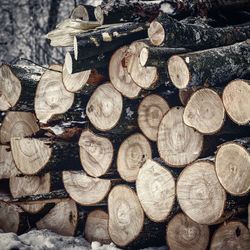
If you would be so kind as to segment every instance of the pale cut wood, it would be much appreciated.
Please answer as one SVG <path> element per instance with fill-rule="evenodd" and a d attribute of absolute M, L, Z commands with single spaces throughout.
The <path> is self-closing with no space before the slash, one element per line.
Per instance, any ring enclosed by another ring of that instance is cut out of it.
<path fill-rule="evenodd" d="M 130 56 L 128 60 L 128 64 L 127 68 L 129 73 L 134 81 L 137 85 L 144 89 L 148 89 L 153 88 L 157 86 L 158 78 L 158 72 L 156 67 L 150 67 L 152 66 L 147 67 L 143 67 L 140 62 L 140 55 L 141 51 L 143 48 L 148 46 L 146 42 L 140 41 L 135 41 L 130 45 L 128 50 L 130 54 Z"/>
<path fill-rule="evenodd" d="M 110 80 L 114 87 L 123 95 L 129 98 L 134 98 L 138 96 L 141 91 L 141 87 L 138 86 L 134 81 L 128 72 L 128 61 L 131 56 L 131 54 L 128 50 L 128 46 L 124 46 L 115 51 L 115 52 L 112 56 L 110 61 L 109 68 L 109 72 Z"/>
<path fill-rule="evenodd" d="M 77 6 L 73 9 L 71 13 L 70 18 L 75 19 L 80 19 L 84 21 L 89 21 L 89 17 L 88 12 L 84 5 L 79 5 Z"/>
<path fill-rule="evenodd" d="M 13 157 L 16 165 L 19 170 L 24 174 L 29 175 L 38 173 L 46 164 L 49 160 L 52 154 L 52 150 L 50 146 L 43 141 L 38 139 L 32 138 L 23 138 L 13 137 L 15 138 L 11 138 L 11 148 Z"/>
<path fill-rule="evenodd" d="M 225 117 L 225 110 L 222 101 L 220 97 L 214 90 L 207 88 L 203 88 L 196 91 L 190 98 L 185 108 L 183 116 L 183 121 L 187 126 L 192 127 L 198 131 L 203 134 L 213 134 L 219 131 L 222 127 L 224 123 Z"/>
<path fill-rule="evenodd" d="M 87 105 L 86 112 L 88 117 L 90 121 L 98 130 L 105 131 L 112 129 L 116 126 L 121 116 L 123 107 L 123 102 L 121 94 L 115 89 L 111 83 L 106 83 L 99 86 L 91 96 Z"/>
<path fill-rule="evenodd" d="M 87 241 L 91 242 L 96 241 L 101 243 L 102 244 L 110 244 L 111 240 L 108 231 L 108 213 L 105 212 L 101 210 L 94 210 L 88 214 L 85 225 L 84 235 L 87 240 Z"/>
<path fill-rule="evenodd" d="M 117 159 L 117 169 L 122 179 L 123 179 L 128 182 L 134 182 L 136 179 L 140 169 L 147 159 L 151 159 L 152 157 L 152 152 L 150 144 L 146 138 L 141 134 L 137 133 L 130 136 L 125 140 L 122 143 L 119 149 Z"/>
<path fill-rule="evenodd" d="M 78 203 L 84 206 L 89 206 L 94 205 L 100 202 L 105 198 L 109 191 L 111 187 L 111 182 L 112 181 L 103 179 L 95 178 L 87 176 L 84 172 L 74 171 L 63 171 L 63 180 L 64 186 L 67 192 L 69 193 L 70 197 Z"/>
<path fill-rule="evenodd" d="M 63 201 L 55 205 L 49 212 L 49 213 L 36 223 L 37 228 L 40 229 L 47 229 L 64 236 L 73 236 L 75 233 L 76 228 L 78 219 L 78 215 L 76 203 L 73 200 L 69 199 L 71 200 Z"/>
<path fill-rule="evenodd" d="M 11 138 L 14 137 L 20 137 L 31 136 L 31 135 L 36 133 L 39 129 L 36 119 L 33 113 L 27 112 L 8 112 L 4 118 L 4 119 L 0 128 L 0 142 L 3 144 L 10 142 Z"/>
<path fill-rule="evenodd" d="M 175 181 L 170 171 L 166 169 L 156 162 L 149 159 L 144 164 L 139 171 L 136 181 L 136 188 L 137 194 L 143 209 L 150 220 L 157 222 L 164 221 L 170 213 L 174 204 L 175 198 Z"/>
<path fill-rule="evenodd" d="M 249 249 L 250 243 L 250 235 L 248 230 L 246 226 L 242 223 L 238 221 L 231 221 L 228 223 L 226 223 L 219 227 L 214 234 L 211 241 L 210 250 L 215 250 L 219 249 L 226 250 L 231 250 L 240 249 L 245 250 Z"/>
<path fill-rule="evenodd" d="M 51 186 L 51 177 L 49 173 L 42 176 L 34 176 L 14 177 L 10 178 L 9 182 L 9 186 L 12 197 L 15 198 L 30 195 L 42 194 L 50 192 Z M 42 204 L 26 205 L 19 204 L 26 212 L 34 214 L 37 213 L 43 209 L 45 205 L 45 204 L 40 203 Z"/>
<path fill-rule="evenodd" d="M 167 243 L 171 250 L 202 250 L 207 249 L 207 248 L 209 241 L 209 227 L 206 225 L 202 225 L 195 222 L 190 219 L 189 217 L 182 213 L 180 213 L 174 216 L 168 224 L 166 230 L 166 237 Z"/>
<path fill-rule="evenodd" d="M 52 65 L 48 71 L 47 69 L 42 76 L 38 84 L 35 97 L 35 112 L 37 117 L 41 123 L 47 123 L 54 115 L 61 114 L 65 113 L 72 105 L 74 101 L 74 94 L 67 91 L 64 86 L 62 78 L 62 66 L 58 65 Z"/>
<path fill-rule="evenodd" d="M 12 107 L 16 104 L 21 94 L 21 83 L 19 79 L 13 73 L 8 65 L 1 65 L 0 68 L 0 111 L 6 111 Z"/>
<path fill-rule="evenodd" d="M 170 108 L 166 100 L 165 100 L 160 96 L 155 94 L 151 94 L 143 99 L 139 106 L 138 111 L 138 124 L 140 128 L 146 137 L 153 141 L 157 141 L 157 136 L 160 123 L 163 117 L 167 112 Z"/>
<path fill-rule="evenodd" d="M 231 81 L 224 89 L 222 97 L 223 103 L 225 107 L 227 113 L 232 120 L 239 125 L 245 125 L 249 123 L 250 121 L 250 81 L 246 80 L 242 80 L 238 79 L 238 80 Z"/>
<path fill-rule="evenodd" d="M 200 224 L 213 224 L 221 218 L 224 212 L 224 208 L 226 200 L 226 192 L 220 184 L 218 179 L 216 175 L 215 168 L 213 163 L 208 161 L 202 161 L 202 160 L 194 163 L 185 168 L 181 173 L 177 181 L 177 198 L 183 212 L 196 222 Z"/>
<path fill-rule="evenodd" d="M 163 118 L 160 124 L 158 133 L 158 137 L 157 141 L 158 151 L 162 159 L 169 165 L 176 167 L 183 167 L 190 163 L 194 161 L 200 156 L 203 146 L 203 136 L 192 128 L 187 126 L 183 121 L 184 107 L 175 107 L 170 109 Z"/>
<path fill-rule="evenodd" d="M 0 145 L 0 180 L 3 179 L 8 179 L 10 178 L 18 175 L 22 173 L 17 169 L 11 151 L 10 146 Z"/>
<path fill-rule="evenodd" d="M 164 42 L 165 38 L 165 30 L 161 23 L 155 20 L 151 22 L 148 31 L 148 36 L 150 40 L 155 46 L 159 46 Z"/>
<path fill-rule="evenodd" d="M 221 184 L 226 190 L 228 192 L 233 195 L 239 196 L 246 195 L 250 190 L 250 159 L 249 148 L 248 150 L 241 145 L 234 142 L 227 142 L 229 143 L 222 144 L 217 151 L 215 161 L 215 165 L 216 173 Z"/>
<path fill-rule="evenodd" d="M 108 199 L 109 223 L 108 228 L 110 237 L 115 244 L 122 247 L 126 246 L 138 237 L 138 236 L 142 230 L 144 222 L 144 214 L 137 196 L 135 192 L 132 189 L 125 185 L 118 185 L 113 188 L 110 193 Z"/>
<path fill-rule="evenodd" d="M 83 168 L 88 174 L 94 177 L 99 177 L 103 175 L 107 172 L 111 165 L 113 158 L 114 149 L 112 144 L 110 140 L 108 138 L 95 134 L 91 131 L 88 129 L 83 131 L 79 140 L 80 152 L 80 157 Z"/>

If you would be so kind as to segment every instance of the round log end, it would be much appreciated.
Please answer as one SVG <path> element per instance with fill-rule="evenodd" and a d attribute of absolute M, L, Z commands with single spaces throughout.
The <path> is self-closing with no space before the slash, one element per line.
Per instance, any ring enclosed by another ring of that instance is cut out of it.
<path fill-rule="evenodd" d="M 159 46 L 164 42 L 165 38 L 165 31 L 163 26 L 160 22 L 156 21 L 154 21 L 150 23 L 150 26 L 148 30 L 148 36 L 150 40 L 151 43 L 156 46 Z"/>
<path fill-rule="evenodd" d="M 212 224 L 219 220 L 222 216 L 224 212 L 224 208 L 226 199 L 226 192 L 220 184 L 218 179 L 216 175 L 214 164 L 210 162 L 206 161 L 197 161 L 184 169 L 180 175 L 177 182 L 177 198 L 180 205 L 184 213 L 190 217 L 191 219 L 200 224 Z"/>
<path fill-rule="evenodd" d="M 89 21 L 89 17 L 87 9 L 83 6 L 85 5 L 78 5 L 78 6 L 74 8 L 70 16 L 71 19 L 80 19 L 84 21 Z"/>
<path fill-rule="evenodd" d="M 98 5 L 95 9 L 94 12 L 95 17 L 98 22 L 99 23 L 101 24 L 99 25 L 103 25 L 104 23 L 104 16 L 101 6 Z"/>
<path fill-rule="evenodd" d="M 146 65 L 149 55 L 149 53 L 148 48 L 144 47 L 141 51 L 140 54 L 140 58 L 139 58 L 141 66 L 145 67 L 144 66 Z"/>
<path fill-rule="evenodd" d="M 219 150 L 217 152 L 215 160 L 215 166 L 217 175 L 219 180 L 222 185 L 226 190 L 228 192 L 233 195 L 240 196 L 247 194 L 250 190 L 250 156 L 248 151 L 242 146 L 236 143 L 230 142 L 231 143 L 226 143 L 220 146 Z"/>
<path fill-rule="evenodd" d="M 175 56 L 170 57 L 167 64 L 168 72 L 171 82 L 179 89 L 183 89 L 187 87 L 190 80 L 190 73 L 188 67 L 186 63 L 180 56 L 174 55 Z"/>

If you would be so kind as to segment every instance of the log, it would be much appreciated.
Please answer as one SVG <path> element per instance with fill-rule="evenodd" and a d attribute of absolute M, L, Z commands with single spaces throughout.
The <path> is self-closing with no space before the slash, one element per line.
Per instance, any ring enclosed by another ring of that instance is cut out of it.
<path fill-rule="evenodd" d="M 214 134 L 219 131 L 222 127 L 224 123 L 225 119 L 225 110 L 221 99 L 218 93 L 211 89 L 207 88 L 203 88 L 196 91 L 190 98 L 186 105 L 183 116 L 183 120 L 186 125 L 191 127 L 203 134 Z"/>
<path fill-rule="evenodd" d="M 167 165 L 174 167 L 183 167 L 191 163 L 197 159 L 200 155 L 202 151 L 203 145 L 203 135 L 196 131 L 192 128 L 187 126 L 183 121 L 184 107 L 174 107 L 167 112 L 163 118 L 160 124 L 158 134 L 157 144 L 158 150 L 160 157 L 164 160 Z"/>
<path fill-rule="evenodd" d="M 32 176 L 18 177 L 14 177 L 10 178 L 9 182 L 9 186 L 11 194 L 13 198 L 16 198 L 29 195 L 33 195 L 46 193 L 50 192 L 51 186 L 51 177 L 49 173 L 42 176 Z M 45 204 L 38 204 L 24 205 L 20 204 L 20 207 L 22 207 L 24 211 L 33 214 L 39 213 L 45 206 Z"/>
<path fill-rule="evenodd" d="M 181 104 L 185 107 L 187 104 L 189 100 L 193 93 L 199 89 L 203 87 L 191 87 L 193 88 L 183 89 L 179 89 L 179 93 L 178 93 Z"/>
<path fill-rule="evenodd" d="M 20 175 L 21 173 L 17 168 L 14 162 L 14 160 L 11 151 L 10 146 L 4 145 L 0 145 L 0 180 L 3 179 L 8 179 L 15 176 Z"/>
<path fill-rule="evenodd" d="M 249 155 L 250 149 L 250 138 L 243 138 L 243 139 L 236 141 L 227 142 L 221 145 L 216 153 L 215 162 L 215 167 L 216 173 L 221 184 L 225 189 L 226 191 L 235 196 L 242 196 L 247 195 L 250 190 L 250 153 Z"/>
<path fill-rule="evenodd" d="M 91 130 L 87 129 L 82 132 L 82 133 L 78 143 L 80 148 L 80 158 L 83 168 L 86 172 L 88 174 L 93 177 L 99 177 L 107 173 L 113 161 L 114 155 L 114 148 L 112 143 L 109 138 L 93 133 Z"/>
<path fill-rule="evenodd" d="M 75 36 L 74 41 L 74 47 L 75 59 L 77 60 L 94 56 L 104 53 L 110 52 L 115 50 L 119 48 L 124 45 L 128 44 L 136 40 L 146 38 L 146 30 L 148 26 L 147 24 L 139 23 L 124 23 L 122 24 L 116 24 L 100 28 L 93 31 L 83 33 Z"/>
<path fill-rule="evenodd" d="M 170 213 L 174 204 L 175 198 L 175 180 L 170 171 L 154 161 L 149 159 L 143 165 L 140 169 L 136 181 L 136 189 L 138 197 L 143 209 L 147 216 L 151 220 L 155 222 L 161 222 L 166 220 Z"/>
<path fill-rule="evenodd" d="M 226 192 L 220 184 L 215 171 L 215 167 L 213 163 L 208 161 L 200 160 L 188 166 L 183 170 L 178 178 L 177 183 L 177 198 L 183 212 L 188 216 L 194 221 L 200 224 L 214 224 L 221 218 L 223 214 L 226 201 Z"/>
<path fill-rule="evenodd" d="M 131 44 L 128 49 L 130 54 L 131 54 L 128 60 L 128 67 L 127 65 L 128 72 L 131 76 L 135 83 L 139 86 L 144 89 L 153 89 L 157 87 L 159 83 L 159 75 L 156 67 L 143 67 L 140 62 L 140 55 L 141 51 L 144 47 L 148 47 L 149 40 L 144 40 L 146 41 L 136 41 Z"/>
<path fill-rule="evenodd" d="M 109 195 L 108 200 L 109 221 L 108 228 L 109 233 L 110 237 L 115 244 L 121 247 L 125 247 L 126 246 L 133 241 L 138 237 L 143 227 L 144 221 L 144 214 L 139 201 L 136 194 L 132 189 L 125 185 L 118 185 L 112 189 Z"/>
<path fill-rule="evenodd" d="M 145 47 L 141 49 L 140 56 L 140 58 L 139 58 L 141 66 L 146 67 L 150 66 L 157 67 L 165 67 L 166 61 L 172 56 L 178 54 L 186 53 L 190 51 L 189 50 L 185 48 L 178 48 L 158 47 L 152 47 L 148 46 L 150 47 Z"/>
<path fill-rule="evenodd" d="M 209 227 L 206 225 L 202 225 L 195 222 L 190 219 L 189 217 L 182 213 L 178 213 L 178 214 L 174 216 L 168 224 L 166 230 L 166 240 L 168 245 L 170 249 L 177 250 L 182 249 L 191 250 L 195 249 L 196 250 L 202 250 L 207 249 L 207 248 L 209 241 Z"/>
<path fill-rule="evenodd" d="M 64 236 L 74 236 L 76 229 L 78 218 L 78 213 L 76 203 L 72 200 L 66 200 L 68 201 L 63 201 L 55 205 L 55 207 L 50 210 L 48 214 L 36 223 L 37 228 L 40 229 L 47 229 Z"/>
<path fill-rule="evenodd" d="M 18 234 L 26 232 L 29 228 L 28 216 L 27 215 L 21 208 L 15 205 L 6 203 L 6 202 L 0 200 L 0 227 L 5 233 L 9 233 L 10 232 Z"/>
<path fill-rule="evenodd" d="M 134 81 L 128 71 L 128 61 L 131 56 L 131 54 L 128 50 L 128 46 L 125 45 L 116 50 L 114 54 L 112 55 L 109 66 L 109 74 L 110 80 L 114 87 L 124 96 L 128 98 L 135 98 L 139 96 L 141 92 L 141 87 L 138 86 Z"/>
<path fill-rule="evenodd" d="M 159 19 L 152 21 L 148 30 L 148 35 L 150 40 L 153 45 L 157 46 L 161 46 L 179 48 L 187 48 L 195 50 L 207 49 L 212 48 L 224 46 L 231 45 L 235 43 L 244 41 L 250 38 L 250 25 L 235 26 L 231 26 L 219 28 L 214 28 L 209 26 L 195 25 L 178 21 L 166 15 L 163 15 L 158 18 Z"/>
<path fill-rule="evenodd" d="M 29 112 L 16 112 L 10 111 L 4 116 L 3 121 L 0 128 L 0 143 L 3 144 L 9 143 L 12 137 L 21 137 L 30 136 L 38 132 L 39 128 L 37 121 L 33 113 Z"/>
<path fill-rule="evenodd" d="M 88 5 L 83 5 L 79 4 L 81 5 L 76 6 L 72 11 L 70 15 L 70 18 L 73 19 L 80 19 L 84 21 L 97 21 L 94 14 L 95 8 L 94 6 Z"/>
<path fill-rule="evenodd" d="M 63 171 L 63 180 L 64 186 L 66 190 L 69 194 L 71 198 L 81 205 L 86 206 L 92 206 L 97 204 L 104 200 L 110 190 L 111 186 L 111 181 L 87 176 L 83 171 Z"/>
<path fill-rule="evenodd" d="M 134 134 L 133 134 L 124 140 L 120 146 L 118 151 L 117 160 L 117 170 L 122 179 L 128 182 L 135 182 L 138 175 L 140 169 L 147 159 L 151 159 L 152 157 L 152 151 L 151 146 L 149 142 L 142 134 L 138 133 Z"/>
<path fill-rule="evenodd" d="M 250 244 L 250 236 L 249 232 L 247 228 L 244 224 L 239 221 L 229 221 L 231 222 L 222 225 L 216 230 L 212 238 L 210 248 L 211 250 L 220 249 L 225 249 L 229 250 L 238 249 L 248 249 Z"/>
<path fill-rule="evenodd" d="M 249 108 L 250 102 L 250 81 L 246 80 L 243 80 L 237 79 L 233 81 L 232 81 L 225 87 L 223 92 L 222 99 L 225 109 L 228 115 L 232 121 L 239 125 L 247 125 L 250 121 L 250 112 L 248 106 Z"/>
<path fill-rule="evenodd" d="M 88 242 L 92 242 L 96 241 L 101 243 L 102 244 L 110 244 L 111 242 L 110 235 L 109 237 L 108 230 L 108 213 L 99 209 L 96 209 L 88 214 L 87 217 L 85 225 L 84 234 L 84 235 Z"/>
<path fill-rule="evenodd" d="M 250 44 L 248 40 L 246 42 L 238 43 L 230 46 L 226 46 L 217 48 L 178 55 L 174 55 L 168 60 L 167 67 L 171 82 L 179 89 L 188 88 L 195 86 L 201 86 L 205 84 L 209 84 L 211 86 L 220 86 L 238 77 L 243 77 L 249 70 L 249 65 L 248 60 L 250 53 Z"/>
<path fill-rule="evenodd" d="M 151 95 L 146 96 L 141 102 L 138 109 L 138 125 L 141 130 L 145 136 L 149 139 L 153 141 L 157 141 L 157 136 L 160 123 L 164 115 L 168 112 L 170 108 L 166 100 L 160 96 L 155 94 L 151 94 Z"/>
<path fill-rule="evenodd" d="M 28 175 L 32 175 L 44 173 L 51 171 L 57 171 L 71 169 L 71 170 L 82 169 L 78 153 L 79 149 L 75 143 L 63 141 L 55 141 L 45 138 L 11 138 L 11 149 L 13 157 L 17 167 L 23 174 Z"/>

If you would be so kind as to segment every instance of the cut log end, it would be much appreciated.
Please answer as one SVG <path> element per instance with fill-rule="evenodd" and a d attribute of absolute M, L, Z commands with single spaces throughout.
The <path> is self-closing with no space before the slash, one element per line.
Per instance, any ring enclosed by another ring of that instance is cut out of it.
<path fill-rule="evenodd" d="M 240 125 L 244 125 L 249 123 L 250 121 L 250 108 L 249 110 L 250 102 L 250 81 L 244 80 L 234 80 L 227 85 L 224 90 L 223 93 L 222 99 L 227 113 L 232 120 L 236 123 Z"/>
<path fill-rule="evenodd" d="M 74 8 L 70 16 L 71 19 L 80 19 L 84 21 L 89 21 L 89 17 L 87 9 L 83 6 L 85 5 L 79 5 L 75 8 Z"/>
<path fill-rule="evenodd" d="M 170 213 L 174 203 L 175 199 L 175 181 L 171 173 L 166 169 L 160 165 L 156 162 L 151 160 L 147 160 L 140 170 L 136 182 L 136 190 L 141 204 L 146 214 L 152 221 L 159 222 L 164 221 Z"/>
<path fill-rule="evenodd" d="M 169 76 L 171 81 L 178 89 L 182 89 L 186 88 L 189 82 L 190 78 L 190 73 L 186 63 L 188 63 L 189 60 L 187 56 L 186 61 L 186 62 L 184 60 L 180 57 L 176 55 L 173 55 L 168 61 L 167 65 Z"/>
<path fill-rule="evenodd" d="M 161 96 L 153 94 L 144 98 L 140 104 L 139 108 L 138 109 L 138 124 L 140 128 L 146 137 L 153 141 L 157 141 L 157 136 L 160 123 L 163 117 L 167 112 L 169 109 L 169 105 Z"/>
<path fill-rule="evenodd" d="M 2 65 L 0 68 L 0 111 L 6 111 L 15 106 L 21 94 L 21 83 L 19 79 L 15 76 L 8 65 Z"/>
<path fill-rule="evenodd" d="M 47 229 L 64 236 L 74 236 L 77 224 L 78 218 L 78 214 L 76 204 L 73 200 L 70 199 L 66 201 L 63 201 L 55 205 L 55 207 L 50 210 L 48 214 L 39 221 L 36 224 L 37 228 L 40 229 Z"/>
<path fill-rule="evenodd" d="M 152 158 L 152 154 L 151 147 L 148 141 L 142 134 L 138 133 L 134 134 L 129 137 L 124 141 L 122 143 L 119 149 L 117 159 L 117 169 L 120 175 L 125 181 L 132 182 L 136 180 L 138 174 L 140 169 L 147 159 L 151 159 Z"/>
<path fill-rule="evenodd" d="M 140 233 L 143 227 L 144 221 L 144 214 L 137 196 L 134 191 L 125 185 L 118 185 L 112 189 L 109 195 L 108 200 L 109 219 L 109 223 L 108 228 L 110 237 L 114 243 L 121 247 L 126 246 L 134 240 L 135 240 Z"/>
<path fill-rule="evenodd" d="M 178 179 L 177 184 L 177 198 L 180 205 L 184 213 L 188 215 L 191 219 L 200 224 L 212 224 L 219 220 L 222 216 L 224 212 L 224 208 L 226 199 L 226 193 L 223 188 L 220 184 L 218 179 L 216 175 L 214 164 L 210 162 L 206 161 L 198 161 L 184 169 Z"/>
<path fill-rule="evenodd" d="M 221 99 L 219 95 L 214 91 L 208 88 L 204 88 L 197 91 L 191 96 L 185 108 L 183 116 L 184 123 L 189 126 L 192 127 L 198 131 L 203 134 L 213 134 L 219 131 L 224 124 L 225 116 L 225 112 L 223 104 Z"/>
<path fill-rule="evenodd" d="M 95 17 L 99 24 L 100 23 L 102 26 L 104 23 L 104 16 L 101 6 L 97 6 L 94 11 L 94 13 Z"/>
<path fill-rule="evenodd" d="M 84 131 L 83 131 L 79 140 L 80 152 L 80 157 L 82 165 L 85 171 L 90 175 L 94 177 L 99 177 L 103 175 L 107 172 L 111 165 L 113 158 L 113 153 L 114 151 L 113 146 L 109 139 L 95 134 L 91 131 L 90 130 L 86 130 Z"/>
<path fill-rule="evenodd" d="M 164 41 L 165 37 L 165 32 L 164 28 L 161 23 L 157 21 L 152 21 L 148 30 L 148 36 L 150 40 L 151 43 L 156 46 L 160 46 Z"/>
<path fill-rule="evenodd" d="M 101 243 L 102 244 L 110 244 L 111 242 L 110 235 L 109 237 L 108 230 L 108 214 L 105 212 L 101 210 L 95 210 L 91 212 L 90 212 L 87 217 L 85 227 L 85 231 L 84 229 L 86 239 L 90 242 L 97 241 Z"/>
<path fill-rule="evenodd" d="M 219 180 L 222 185 L 227 191 L 233 195 L 241 196 L 247 194 L 250 190 L 250 156 L 248 151 L 242 146 L 236 143 L 230 142 L 231 143 L 226 143 L 221 146 L 220 147 L 216 155 L 215 163 L 216 171 Z"/>
<path fill-rule="evenodd" d="M 86 112 L 89 119 L 94 126 L 98 129 L 102 131 L 106 131 L 114 128 L 117 124 L 122 114 L 123 102 L 121 94 L 113 87 L 111 83 L 107 83 L 98 87 L 92 95 L 87 105 Z"/>
<path fill-rule="evenodd" d="M 203 136 L 192 128 L 187 126 L 183 121 L 184 108 L 180 107 L 174 107 L 168 111 L 162 120 L 159 127 L 157 143 L 159 153 L 162 159 L 169 165 L 176 167 L 183 167 L 190 163 L 194 161 L 200 156 L 203 146 Z"/>
<path fill-rule="evenodd" d="M 109 191 L 111 187 L 111 181 L 87 176 L 84 172 L 70 171 L 63 171 L 63 180 L 64 186 L 67 192 L 69 193 L 70 197 L 78 203 L 84 206 L 89 206 L 94 205 L 100 202 L 105 198 Z"/>
<path fill-rule="evenodd" d="M 249 249 L 250 241 L 250 235 L 248 230 L 246 226 L 245 225 L 238 221 L 232 221 L 230 222 L 222 225 L 214 234 L 212 238 L 210 249 L 212 250 L 223 249 L 231 250 L 240 249 Z"/>
<path fill-rule="evenodd" d="M 189 217 L 182 213 L 179 213 L 170 221 L 167 227 L 166 234 L 166 239 L 170 249 L 176 250 L 179 249 L 185 249 L 190 250 L 195 249 L 200 250 L 207 249 L 207 247 L 209 240 L 209 227 L 206 225 L 202 225 L 195 222 L 190 219 Z"/>
<path fill-rule="evenodd" d="M 149 55 L 148 47 L 147 49 L 146 47 L 142 49 L 140 53 L 140 60 L 139 58 L 141 66 L 145 67 L 144 66 L 148 63 L 147 62 Z"/>

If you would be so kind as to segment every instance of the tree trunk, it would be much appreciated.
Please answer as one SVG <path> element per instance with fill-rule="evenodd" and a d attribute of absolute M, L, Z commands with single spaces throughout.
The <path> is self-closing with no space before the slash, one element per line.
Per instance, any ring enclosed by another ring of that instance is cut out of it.
<path fill-rule="evenodd" d="M 238 43 L 233 45 L 201 51 L 172 56 L 169 60 L 167 64 L 168 72 L 171 80 L 174 85 L 179 89 L 188 88 L 195 86 L 201 86 L 207 84 L 214 86 L 220 86 L 238 77 L 242 77 L 249 72 L 249 67 L 250 45 L 248 39 L 246 42 Z"/>

